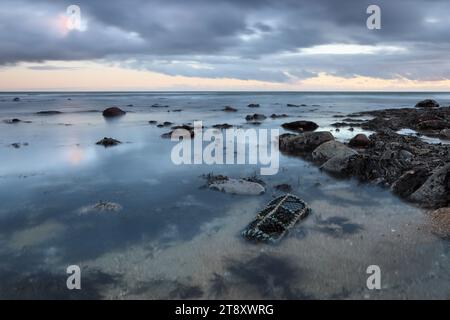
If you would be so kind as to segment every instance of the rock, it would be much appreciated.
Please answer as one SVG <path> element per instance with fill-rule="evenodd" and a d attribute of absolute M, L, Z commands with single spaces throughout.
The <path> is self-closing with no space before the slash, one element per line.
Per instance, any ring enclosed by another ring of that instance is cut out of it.
<path fill-rule="evenodd" d="M 295 154 L 300 154 L 306 152 L 311 151 L 315 149 L 320 145 L 328 141 L 334 140 L 333 135 L 329 132 L 321 131 L 323 132 L 307 132 L 300 134 L 283 134 L 279 136 L 279 147 L 280 151 Z"/>
<path fill-rule="evenodd" d="M 425 167 L 420 167 L 422 168 L 417 168 L 413 170 L 408 170 L 398 179 L 392 184 L 391 189 L 393 193 L 403 198 L 405 198 L 409 196 L 416 191 L 419 187 L 423 185 L 426 180 L 430 175 L 429 170 Z"/>
<path fill-rule="evenodd" d="M 364 148 L 370 145 L 371 142 L 369 138 L 364 134 L 357 134 L 356 136 L 352 138 L 349 142 L 349 146 L 353 147 Z"/>
<path fill-rule="evenodd" d="M 15 118 L 8 120 L 4 120 L 5 123 L 10 124 L 14 124 L 22 122 L 21 120 L 17 118 Z"/>
<path fill-rule="evenodd" d="M 19 149 L 21 146 L 21 144 L 19 143 L 12 143 L 10 146 L 14 148 Z"/>
<path fill-rule="evenodd" d="M 168 105 L 161 105 L 157 103 L 150 106 L 153 108 L 167 108 L 170 106 Z"/>
<path fill-rule="evenodd" d="M 266 118 L 266 116 L 262 114 L 256 114 L 256 113 L 252 115 L 247 115 L 245 119 L 247 120 L 245 121 L 258 121 L 265 120 Z"/>
<path fill-rule="evenodd" d="M 103 116 L 108 118 L 112 117 L 116 117 L 125 115 L 126 113 L 126 112 L 117 107 L 112 107 L 105 109 L 103 112 Z"/>
<path fill-rule="evenodd" d="M 157 125 L 158 128 L 168 127 L 173 125 L 173 123 L 168 121 L 166 121 Z"/>
<path fill-rule="evenodd" d="M 57 115 L 63 113 L 59 111 L 55 111 L 51 110 L 49 111 L 40 111 L 35 114 L 40 115 Z"/>
<path fill-rule="evenodd" d="M 287 130 L 299 132 L 312 131 L 316 130 L 319 126 L 317 124 L 311 121 L 299 120 L 301 121 L 296 121 L 282 124 L 282 127 Z"/>
<path fill-rule="evenodd" d="M 428 121 L 423 121 L 418 123 L 417 125 L 417 129 L 422 130 L 440 130 L 450 128 L 450 123 L 447 122 L 443 120 L 426 120 Z"/>
<path fill-rule="evenodd" d="M 300 105 L 292 104 L 288 103 L 287 106 L 288 107 L 300 107 Z"/>
<path fill-rule="evenodd" d="M 157 121 L 153 120 L 149 120 L 151 121 L 148 121 L 148 123 L 153 125 L 157 124 Z"/>
<path fill-rule="evenodd" d="M 441 138 L 446 139 L 450 139 L 450 129 L 444 129 L 442 130 L 441 130 L 439 134 Z"/>
<path fill-rule="evenodd" d="M 246 107 L 252 108 L 256 108 L 260 107 L 260 104 L 256 104 L 252 103 L 253 104 L 250 104 Z"/>
<path fill-rule="evenodd" d="M 337 141 L 332 140 L 319 145 L 312 153 L 312 160 L 322 163 L 327 161 L 335 156 L 339 156 L 344 157 L 352 155 L 358 154 L 356 151 L 348 147 L 344 144 Z"/>
<path fill-rule="evenodd" d="M 229 112 L 237 112 L 238 110 L 230 106 L 226 106 L 222 111 Z"/>
<path fill-rule="evenodd" d="M 259 195 L 265 193 L 265 188 L 261 184 L 243 179 L 234 179 L 226 177 L 220 176 L 221 178 L 209 181 L 208 188 L 215 190 L 231 194 L 242 195 Z"/>
<path fill-rule="evenodd" d="M 166 138 L 171 139 L 173 133 L 177 130 L 185 130 L 189 132 L 189 135 L 187 135 L 191 138 L 194 138 L 195 134 L 194 129 L 192 126 L 185 124 L 184 125 L 176 126 L 172 127 L 173 131 L 171 131 L 167 133 L 161 135 L 162 138 Z"/>
<path fill-rule="evenodd" d="M 342 155 L 338 155 L 331 158 L 323 164 L 320 168 L 321 169 L 328 172 L 336 174 L 346 174 L 350 165 L 350 163 L 351 159 L 356 156 L 355 155 L 341 154 Z"/>
<path fill-rule="evenodd" d="M 415 107 L 418 108 L 435 108 L 439 107 L 439 103 L 438 103 L 434 100 L 430 99 L 426 99 L 426 100 L 421 101 L 416 104 Z"/>
<path fill-rule="evenodd" d="M 290 117 L 286 114 L 272 114 L 270 117 L 270 118 L 275 119 L 279 118 L 283 118 Z"/>
<path fill-rule="evenodd" d="M 450 239 L 450 207 L 444 207 L 436 210 L 428 214 L 429 219 L 432 232 L 438 236 L 444 239 Z"/>
<path fill-rule="evenodd" d="M 121 144 L 121 142 L 115 139 L 111 138 L 104 137 L 103 139 L 95 143 L 98 145 L 102 145 L 106 148 L 107 147 L 115 146 L 116 145 Z"/>
<path fill-rule="evenodd" d="M 410 200 L 419 203 L 425 207 L 436 208 L 448 205 L 450 200 L 450 163 L 448 163 L 442 167 L 436 169 L 433 173 L 425 182 L 421 187 L 410 196 Z"/>
<path fill-rule="evenodd" d="M 228 129 L 233 127 L 232 125 L 225 123 L 223 124 L 216 124 L 212 126 L 213 128 L 218 129 Z"/>
<path fill-rule="evenodd" d="M 282 192 L 288 193 L 292 191 L 292 186 L 288 184 L 281 184 L 274 186 L 275 189 Z"/>
<path fill-rule="evenodd" d="M 12 101 L 16 102 L 20 101 L 20 98 L 19 97 L 15 97 L 15 99 L 14 97 Z"/>

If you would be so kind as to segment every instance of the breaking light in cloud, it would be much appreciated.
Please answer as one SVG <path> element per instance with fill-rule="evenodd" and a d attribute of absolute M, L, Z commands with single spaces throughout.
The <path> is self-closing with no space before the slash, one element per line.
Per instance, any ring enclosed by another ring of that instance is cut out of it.
<path fill-rule="evenodd" d="M 66 9 L 71 1 L 29 0 L 2 0 L 0 7 L 0 90 L 250 90 L 408 90 L 448 90 L 450 39 L 448 32 L 450 21 L 443 13 L 450 9 L 450 3 L 445 0 L 417 0 L 377 1 L 382 11 L 382 30 L 368 30 L 366 26 L 366 9 L 373 1 L 329 0 L 282 0 L 278 1 L 198 0 L 183 1 L 141 0 L 92 1 L 81 0 L 76 3 L 81 9 L 81 29 L 72 30 L 67 27 Z"/>

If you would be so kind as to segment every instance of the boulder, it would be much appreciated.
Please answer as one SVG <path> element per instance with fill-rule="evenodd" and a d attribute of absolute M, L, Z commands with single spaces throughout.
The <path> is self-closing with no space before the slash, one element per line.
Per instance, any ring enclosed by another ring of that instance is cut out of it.
<path fill-rule="evenodd" d="M 417 108 L 435 108 L 439 107 L 439 103 L 438 103 L 434 100 L 430 99 L 426 99 L 419 102 L 414 106 Z"/>
<path fill-rule="evenodd" d="M 327 161 L 335 156 L 348 156 L 358 154 L 356 151 L 348 147 L 343 143 L 336 141 L 332 140 L 319 145 L 312 153 L 312 160 L 319 162 L 323 162 Z"/>
<path fill-rule="evenodd" d="M 230 106 L 226 106 L 222 111 L 229 112 L 237 112 L 238 110 Z"/>
<path fill-rule="evenodd" d="M 328 141 L 334 140 L 333 136 L 330 132 L 322 131 L 317 132 L 307 132 L 300 134 L 283 134 L 279 136 L 279 145 L 280 151 L 291 153 L 302 153 L 311 151 L 315 149 L 320 145 Z"/>
<path fill-rule="evenodd" d="M 256 113 L 252 115 L 247 115 L 245 119 L 247 120 L 245 121 L 258 121 L 265 120 L 266 118 L 266 116 L 262 114 L 256 114 Z"/>
<path fill-rule="evenodd" d="M 115 117 L 122 116 L 126 114 L 126 112 L 117 107 L 112 107 L 105 109 L 103 112 L 103 116 L 106 117 Z"/>
<path fill-rule="evenodd" d="M 447 164 L 435 170 L 433 174 L 429 177 L 421 187 L 410 196 L 410 200 L 421 204 L 425 207 L 434 208 L 440 207 L 448 205 L 450 198 L 450 163 Z"/>
<path fill-rule="evenodd" d="M 351 159 L 356 155 L 341 154 L 343 155 L 337 155 L 331 158 L 323 164 L 320 168 L 321 169 L 328 172 L 336 174 L 344 174 L 349 167 L 349 166 Z"/>
<path fill-rule="evenodd" d="M 357 134 L 356 136 L 352 138 L 349 142 L 349 146 L 354 147 L 360 148 L 364 148 L 370 145 L 370 139 L 364 134 Z"/>
<path fill-rule="evenodd" d="M 450 129 L 444 129 L 442 130 L 441 130 L 439 134 L 441 138 L 446 139 L 450 139 Z"/>
<path fill-rule="evenodd" d="M 424 167 L 422 168 L 418 168 L 411 170 L 407 171 L 402 175 L 392 184 L 391 189 L 393 193 L 401 197 L 405 198 L 409 196 L 413 193 L 420 187 L 422 186 L 430 175 L 430 171 Z"/>
<path fill-rule="evenodd" d="M 318 125 L 312 121 L 300 120 L 301 121 L 296 121 L 282 124 L 282 127 L 287 130 L 298 132 L 313 131 L 317 129 Z"/>
<path fill-rule="evenodd" d="M 107 147 L 115 146 L 116 145 L 121 144 L 121 141 L 111 138 L 105 137 L 104 138 L 96 143 L 98 145 L 102 145 L 106 148 Z"/>

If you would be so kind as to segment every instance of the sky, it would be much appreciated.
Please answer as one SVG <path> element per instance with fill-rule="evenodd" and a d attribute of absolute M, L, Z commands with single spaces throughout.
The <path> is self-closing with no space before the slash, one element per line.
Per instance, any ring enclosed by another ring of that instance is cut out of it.
<path fill-rule="evenodd" d="M 110 91 L 127 90 L 226 90 L 363 91 L 450 91 L 450 0 L 313 0 L 121 0 L 111 1 L 91 0 L 65 1 L 43 0 L 0 0 L 0 91 L 77 90 Z M 373 3 L 381 8 L 381 29 L 367 29 L 366 20 L 370 15 L 365 11 Z M 80 23 L 75 25 L 66 11 L 69 5 L 77 5 L 80 9 Z"/>

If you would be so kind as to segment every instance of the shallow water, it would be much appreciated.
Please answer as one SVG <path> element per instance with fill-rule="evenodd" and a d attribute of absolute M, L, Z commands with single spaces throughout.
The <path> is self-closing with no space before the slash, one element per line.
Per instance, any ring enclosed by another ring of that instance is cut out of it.
<path fill-rule="evenodd" d="M 205 189 L 203 175 L 211 172 L 236 177 L 248 177 L 260 172 L 258 165 L 173 165 L 170 155 L 174 142 L 159 137 L 170 129 L 149 125 L 148 120 L 167 121 L 179 124 L 200 120 L 207 126 L 224 122 L 250 128 L 244 119 L 247 114 L 260 113 L 267 115 L 285 113 L 291 118 L 264 120 L 260 128 L 280 128 L 281 123 L 298 119 L 313 120 L 321 126 L 318 130 L 332 130 L 337 140 L 346 141 L 362 130 L 342 128 L 337 132 L 329 125 L 340 120 L 333 116 L 375 109 L 412 106 L 423 98 L 434 98 L 444 105 L 450 104 L 450 94 L 296 93 L 60 93 L 23 94 L 0 94 L 0 298 L 165 298 L 174 299 L 197 298 L 274 299 L 321 298 L 439 298 L 450 298 L 449 242 L 439 238 L 431 232 L 424 212 L 394 197 L 389 191 L 373 185 L 364 185 L 352 180 L 338 180 L 320 172 L 316 167 L 300 159 L 281 155 L 279 174 L 263 177 L 268 192 L 260 196 L 234 196 Z M 272 187 L 282 183 L 292 184 L 294 193 L 309 203 L 314 211 L 307 219 L 295 226 L 281 242 L 271 245 L 250 244 L 240 237 L 240 232 L 255 215 L 278 192 Z M 66 267 L 73 263 L 82 268 L 82 291 L 69 291 L 66 287 Z M 369 290 L 366 286 L 366 267 L 379 264 L 382 274 L 382 290 Z M 114 121 L 105 121 L 101 114 L 102 109 L 114 105 L 126 110 L 128 115 Z M 117 211 L 93 212 L 86 209 L 102 200 L 119 204 L 122 209 Z M 106 149 L 94 143 L 105 136 L 121 140 L 124 144 Z M 35 113 L 43 110 L 58 110 L 62 114 L 43 116 Z M 219 110 L 228 105 L 238 108 L 238 112 L 228 114 Z M 32 123 L 6 124 L 3 120 L 18 118 Z M 253 110 L 245 106 L 250 103 L 258 103 L 262 106 Z M 150 108 L 155 103 L 171 106 L 167 108 Z M 307 105 L 297 108 L 286 107 L 287 103 Z M 20 148 L 11 147 L 11 143 L 22 143 Z M 21 97 L 21 102 L 11 102 L 15 96 Z"/>

